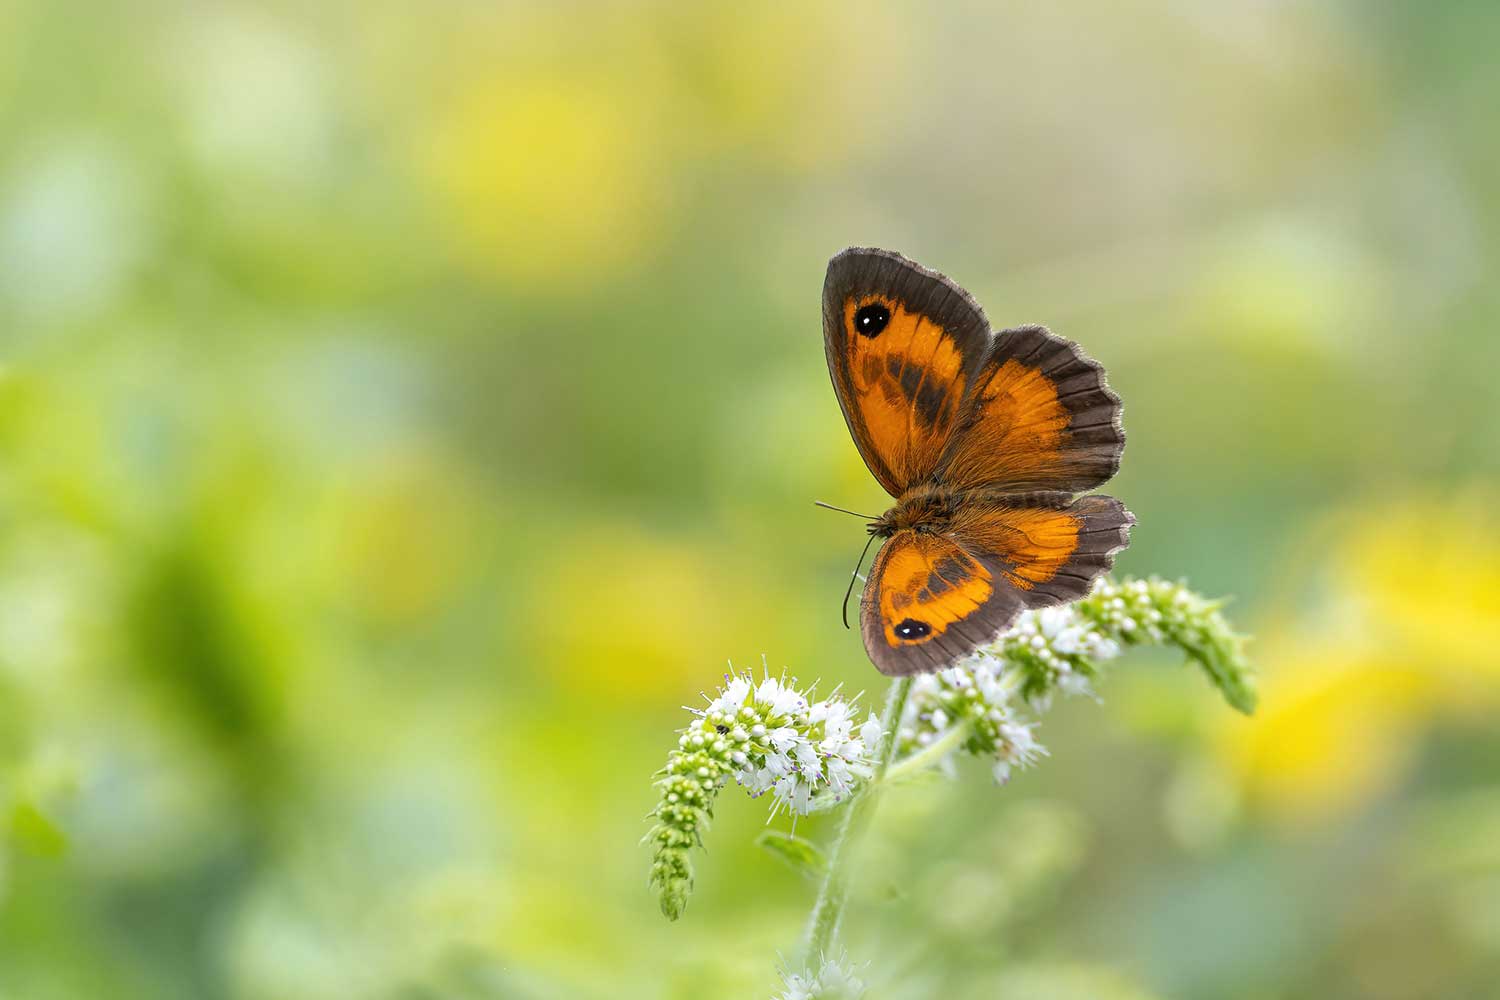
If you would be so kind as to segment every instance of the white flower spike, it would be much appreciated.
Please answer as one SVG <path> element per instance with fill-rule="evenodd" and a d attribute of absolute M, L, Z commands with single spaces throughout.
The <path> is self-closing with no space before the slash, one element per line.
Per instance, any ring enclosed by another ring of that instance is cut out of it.
<path fill-rule="evenodd" d="M 652 815 L 658 821 L 646 837 L 657 847 L 650 877 L 665 915 L 674 920 L 681 914 L 692 885 L 691 849 L 701 844 L 701 833 L 711 819 L 713 801 L 731 777 L 753 797 L 773 794 L 772 817 L 782 808 L 803 816 L 812 810 L 815 797 L 826 791 L 838 800 L 871 776 L 872 757 L 880 737 L 880 724 L 874 717 L 852 733 L 852 707 L 834 695 L 816 702 L 793 682 L 766 674 L 758 684 L 749 674 L 733 674 L 704 710 L 693 710 L 697 718 L 684 729 L 659 781 L 661 800 Z"/>

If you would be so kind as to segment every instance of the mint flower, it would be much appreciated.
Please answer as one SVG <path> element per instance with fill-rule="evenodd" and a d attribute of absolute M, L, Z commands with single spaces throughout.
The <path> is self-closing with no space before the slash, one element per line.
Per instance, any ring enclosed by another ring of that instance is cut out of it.
<path fill-rule="evenodd" d="M 947 670 L 898 681 L 892 714 L 896 753 L 884 776 L 892 782 L 936 766 L 951 773 L 953 754 L 963 752 L 989 762 L 994 779 L 1001 784 L 1048 753 L 1036 736 L 1037 716 L 1047 710 L 1055 693 L 1090 695 L 1105 665 L 1129 647 L 1150 644 L 1176 647 L 1198 665 L 1233 706 L 1248 715 L 1256 704 L 1253 682 L 1242 652 L 1243 637 L 1234 633 L 1219 611 L 1222 602 L 1206 600 L 1180 584 L 1155 579 L 1099 582 L 1087 597 L 1071 605 L 1028 612 L 994 642 Z M 691 849 L 699 845 L 718 793 L 731 777 L 754 797 L 772 795 L 772 816 L 783 808 L 802 815 L 845 801 L 869 785 L 883 732 L 873 714 L 857 728 L 852 707 L 835 695 L 817 702 L 790 682 L 765 675 L 758 683 L 749 673 L 728 675 L 727 683 L 681 734 L 657 783 L 661 796 L 647 840 L 655 845 L 650 881 L 668 918 L 680 916 L 692 887 Z M 787 978 L 789 996 L 812 995 L 791 993 L 816 981 L 803 976 Z"/>
<path fill-rule="evenodd" d="M 968 658 L 964 664 L 915 679 L 898 734 L 898 769 L 905 774 L 933 764 L 951 772 L 951 753 L 958 750 L 993 761 L 992 771 L 997 782 L 1006 783 L 1014 767 L 1026 767 L 1048 753 L 1033 735 L 1037 724 L 1021 715 L 1014 703 L 1020 675 L 1001 658 L 987 653 Z"/>
<path fill-rule="evenodd" d="M 1153 577 L 1146 580 L 1135 579 L 1117 583 L 1109 579 L 1101 580 L 1089 596 L 1071 607 L 1077 615 L 1127 646 L 1158 644 L 1175 646 L 1200 666 L 1232 706 L 1246 715 L 1253 712 L 1257 699 L 1252 676 L 1243 654 L 1244 636 L 1234 632 L 1220 612 L 1225 601 L 1204 599 L 1181 583 L 1173 583 Z"/>
<path fill-rule="evenodd" d="M 785 990 L 772 1000 L 857 1000 L 865 994 L 865 985 L 854 973 L 845 956 L 841 954 L 830 958 L 825 957 L 816 973 L 795 974 L 787 970 L 782 973 Z"/>
<path fill-rule="evenodd" d="M 1218 610 L 1221 603 L 1209 601 L 1180 585 L 1153 578 L 1123 582 L 1101 579 L 1090 595 L 1075 604 L 1025 612 L 1011 629 L 953 668 L 915 679 L 898 734 L 900 756 L 890 775 L 895 779 L 932 765 L 951 771 L 951 753 L 961 751 L 992 761 L 995 780 L 1005 784 L 1015 768 L 1028 766 L 1048 752 L 1035 738 L 1036 723 L 1025 714 L 1046 712 L 1055 693 L 1094 695 L 1092 686 L 1104 664 L 1118 657 L 1127 646 L 1158 644 L 1175 646 L 1203 668 L 1233 706 L 1245 712 L 1252 711 L 1256 695 L 1241 651 L 1242 637 L 1233 632 Z"/>
<path fill-rule="evenodd" d="M 731 675 L 705 709 L 692 711 L 697 718 L 683 729 L 657 784 L 662 797 L 652 815 L 657 821 L 645 839 L 656 846 L 650 879 L 664 914 L 674 920 L 682 913 L 692 888 L 691 848 L 701 845 L 701 835 L 711 819 L 714 800 L 730 776 L 753 797 L 772 794 L 772 817 L 783 808 L 804 816 L 815 808 L 813 799 L 840 801 L 872 774 L 872 755 L 881 735 L 880 722 L 872 715 L 857 728 L 853 707 L 835 694 L 817 702 L 783 678 L 766 675 L 758 683 L 750 673 Z"/>
<path fill-rule="evenodd" d="M 1253 710 L 1256 696 L 1242 651 L 1243 637 L 1233 632 L 1218 610 L 1223 602 L 1206 600 L 1180 584 L 1154 578 L 1121 582 L 1101 578 L 1088 596 L 1071 605 L 1024 613 L 1014 627 L 976 655 L 979 659 L 992 658 L 1019 672 L 1021 695 L 1044 711 L 1053 692 L 1089 693 L 1102 665 L 1120 655 L 1124 647 L 1151 644 L 1176 646 L 1203 669 L 1233 707 L 1247 713 Z"/>

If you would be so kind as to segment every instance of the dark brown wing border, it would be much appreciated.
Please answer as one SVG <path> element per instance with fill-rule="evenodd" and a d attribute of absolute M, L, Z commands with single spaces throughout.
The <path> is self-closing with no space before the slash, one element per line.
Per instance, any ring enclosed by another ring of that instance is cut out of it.
<path fill-rule="evenodd" d="M 966 395 L 991 348 L 993 333 L 982 308 L 968 292 L 939 272 L 926 268 L 894 251 L 851 246 L 830 259 L 825 280 L 822 303 L 826 358 L 834 387 L 848 427 L 868 467 L 887 492 L 895 496 L 928 477 L 934 469 L 896 470 L 889 457 L 876 454 L 854 395 L 854 382 L 849 366 L 852 332 L 845 327 L 843 308 L 849 297 L 888 296 L 904 304 L 908 310 L 923 314 L 951 334 L 964 359 L 965 390 Z"/>

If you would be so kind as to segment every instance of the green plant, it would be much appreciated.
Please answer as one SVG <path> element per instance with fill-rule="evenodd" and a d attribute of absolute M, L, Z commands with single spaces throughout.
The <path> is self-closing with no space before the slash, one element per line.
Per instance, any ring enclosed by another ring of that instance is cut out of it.
<path fill-rule="evenodd" d="M 850 856 L 885 788 L 936 769 L 950 769 L 954 756 L 964 754 L 988 761 L 999 784 L 1048 753 L 1035 736 L 1036 720 L 1057 694 L 1090 693 L 1104 665 L 1135 645 L 1173 646 L 1200 667 L 1233 707 L 1248 714 L 1255 706 L 1254 684 L 1242 651 L 1243 641 L 1219 612 L 1223 602 L 1204 599 L 1181 584 L 1154 579 L 1101 580 L 1089 596 L 1071 605 L 1025 613 L 1015 626 L 959 664 L 938 673 L 893 680 L 882 713 L 860 722 L 852 705 L 835 691 L 820 700 L 783 678 L 734 673 L 682 732 L 656 784 L 661 794 L 646 841 L 654 847 L 650 881 L 665 916 L 681 917 L 693 887 L 693 855 L 710 823 L 717 795 L 731 780 L 755 797 L 771 795 L 773 815 L 783 809 L 802 815 L 830 809 L 842 810 L 834 834 L 825 848 L 791 835 L 768 830 L 761 843 L 784 859 L 820 876 L 820 889 L 808 919 L 799 966 L 784 973 L 787 998 L 858 996 L 862 989 L 838 940 L 848 893 Z"/>

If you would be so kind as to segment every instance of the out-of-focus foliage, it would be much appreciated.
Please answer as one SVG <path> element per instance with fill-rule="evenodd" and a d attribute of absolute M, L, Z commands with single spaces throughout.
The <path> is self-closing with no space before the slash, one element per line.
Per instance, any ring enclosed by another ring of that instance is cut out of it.
<path fill-rule="evenodd" d="M 0 0 L 0 994 L 29 997 L 768 996 L 810 894 L 801 876 L 755 847 L 761 809 L 725 803 L 690 914 L 669 926 L 644 885 L 642 836 L 663 738 L 729 660 L 770 662 L 857 691 L 880 683 L 836 611 L 862 532 L 812 499 L 869 510 L 883 501 L 849 441 L 824 371 L 817 302 L 826 257 L 850 242 L 895 247 L 956 277 L 1001 325 L 1045 321 L 1101 359 L 1125 401 L 1130 443 L 1115 492 L 1140 518 L 1120 568 L 1230 594 L 1262 674 L 1258 715 L 1241 720 L 1171 664 L 1119 674 L 1104 711 L 1077 699 L 1046 719 L 1049 767 L 987 793 L 980 774 L 887 796 L 847 933 L 873 996 L 1476 997 L 1500 983 L 1500 534 L 1500 405 L 1500 128 L 1500 7 L 1490 4 L 676 5 L 65 4 Z"/>

